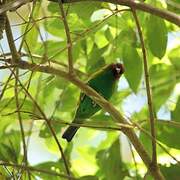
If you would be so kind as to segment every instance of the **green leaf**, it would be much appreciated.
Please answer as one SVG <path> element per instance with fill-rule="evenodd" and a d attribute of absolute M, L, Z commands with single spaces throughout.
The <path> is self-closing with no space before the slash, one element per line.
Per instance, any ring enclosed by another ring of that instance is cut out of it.
<path fill-rule="evenodd" d="M 179 5 L 180 1 L 178 0 L 174 0 L 170 1 L 166 1 L 167 7 L 168 10 L 177 14 L 180 14 L 180 10 Z"/>
<path fill-rule="evenodd" d="M 17 131 L 12 130 L 11 132 L 3 134 L 0 138 L 0 160 L 6 161 L 9 162 L 18 163 L 18 159 L 20 156 L 20 133 Z"/>
<path fill-rule="evenodd" d="M 53 83 L 54 83 L 57 88 L 59 89 L 63 89 L 68 86 L 69 82 L 58 76 L 56 76 Z"/>
<path fill-rule="evenodd" d="M 24 43 L 24 47 L 23 45 L 25 51 L 28 52 L 29 52 L 29 48 L 31 51 L 31 53 L 35 51 L 34 50 L 37 44 L 37 41 L 39 34 L 38 30 L 34 27 L 27 33 L 26 38 L 26 42 L 28 43 Z M 28 47 L 25 45 L 28 44 Z"/>
<path fill-rule="evenodd" d="M 4 167 L 4 166 L 1 165 L 0 168 L 0 179 L 2 180 L 6 180 L 12 178 L 10 176 Z"/>
<path fill-rule="evenodd" d="M 16 111 L 16 105 L 15 98 L 6 98 L 0 101 L 0 107 L 1 115 L 6 115 L 6 113 L 10 113 Z M 19 98 L 19 104 L 22 105 L 20 110 L 23 111 L 31 112 L 33 105 L 33 103 L 29 100 L 25 99 L 25 101 L 23 98 Z M 25 113 L 21 113 L 22 118 L 26 119 L 29 118 L 29 114 Z M 14 122 L 13 119 L 14 121 L 17 117 L 17 114 L 12 113 L 10 117 L 12 118 L 13 117 L 12 121 L 10 122 Z"/>
<path fill-rule="evenodd" d="M 167 166 L 162 166 L 161 164 L 160 169 L 161 171 L 167 180 L 171 180 L 169 179 L 174 180 L 179 180 L 180 174 L 179 168 L 179 164 L 170 164 L 170 166 L 166 167 Z"/>
<path fill-rule="evenodd" d="M 29 50 L 32 52 L 30 53 L 34 52 L 35 47 L 36 47 L 39 35 L 39 29 L 38 29 L 39 27 L 33 23 L 31 24 L 30 22 L 30 25 L 28 29 L 26 29 L 26 26 L 22 28 L 22 33 L 28 33 L 24 35 L 26 36 L 25 37 L 26 43 L 23 44 L 23 47 L 25 51 L 29 53 Z M 40 8 L 41 7 L 41 3 L 37 3 L 34 9 L 33 14 L 32 13 L 33 19 L 40 17 L 39 16 Z M 23 32 L 26 30 L 28 32 Z M 28 47 L 26 46 L 27 44 L 28 46 Z"/>
<path fill-rule="evenodd" d="M 44 43 L 37 43 L 36 41 L 36 46 L 34 50 L 34 52 L 41 56 L 47 55 L 45 56 L 50 57 L 52 56 L 57 59 L 60 59 L 61 62 L 66 62 L 66 53 L 67 55 L 66 51 L 62 51 L 63 47 L 64 49 L 66 45 L 66 42 L 64 41 L 59 41 L 47 40 L 49 41 L 44 41 Z M 44 61 L 44 59 L 39 59 L 37 59 L 37 62 L 42 62 L 42 60 Z"/>
<path fill-rule="evenodd" d="M 94 176 L 92 176 L 88 175 L 90 176 L 84 176 L 77 179 L 79 180 L 98 180 L 98 177 Z"/>
<path fill-rule="evenodd" d="M 175 107 L 174 111 L 171 112 L 171 119 L 174 121 L 179 121 L 180 123 L 180 95 L 176 104 L 176 109 Z"/>
<path fill-rule="evenodd" d="M 175 69 L 176 73 L 175 71 L 176 75 L 176 81 L 177 79 L 179 83 L 180 81 L 180 58 L 179 54 L 180 46 L 177 47 L 173 49 L 169 52 L 168 57 L 170 60 Z"/>
<path fill-rule="evenodd" d="M 6 129 L 10 124 L 11 126 L 12 120 L 12 116 L 1 116 L 0 114 L 0 137 L 3 135 Z"/>
<path fill-rule="evenodd" d="M 78 92 L 77 92 L 75 87 L 73 86 L 68 86 L 64 91 L 60 98 L 58 103 L 59 103 L 58 109 L 62 112 L 64 111 L 65 112 L 70 112 L 71 109 L 71 112 L 75 110 L 75 108 L 77 105 L 77 98 L 75 97 L 78 97 Z"/>
<path fill-rule="evenodd" d="M 84 40 L 81 40 L 81 47 L 85 54 L 86 56 L 87 52 L 87 43 L 86 39 L 82 39 Z"/>
<path fill-rule="evenodd" d="M 99 47 L 98 48 L 108 47 L 109 43 L 109 42 L 106 38 L 104 34 L 106 32 L 102 31 L 98 30 L 100 31 L 95 32 L 94 36 L 94 40 L 95 44 Z"/>
<path fill-rule="evenodd" d="M 146 150 L 149 154 L 150 156 L 152 153 L 152 141 L 150 137 L 145 134 L 145 133 L 141 131 L 140 134 L 139 138 Z M 145 131 L 150 132 L 150 126 L 149 122 L 145 122 L 147 123 L 142 126 L 142 127 Z M 157 152 L 158 154 L 163 151 L 157 146 Z M 156 131 L 157 133 L 157 128 Z M 157 139 L 159 140 L 158 137 Z"/>
<path fill-rule="evenodd" d="M 129 88 L 128 89 L 117 91 L 113 94 L 110 101 L 111 101 L 113 105 L 119 106 L 127 96 L 129 96 L 132 92 Z M 121 84 L 120 85 L 121 87 Z"/>
<path fill-rule="evenodd" d="M 102 6 L 100 5 L 101 3 L 94 2 L 88 3 L 86 3 L 86 6 L 84 3 L 78 2 L 74 4 L 73 3 L 73 7 L 72 5 L 69 11 L 69 13 L 73 13 L 78 15 L 79 19 L 81 19 L 84 24 L 86 25 L 90 25 L 91 23 L 90 19 L 92 14 L 95 13 L 93 12 Z M 85 9 L 83 8 L 86 7 Z"/>
<path fill-rule="evenodd" d="M 114 39 L 113 38 L 112 34 L 109 27 L 108 29 L 107 27 L 107 29 L 104 34 L 105 34 L 106 39 L 110 42 Z"/>
<path fill-rule="evenodd" d="M 45 25 L 45 30 L 55 36 L 60 37 L 58 38 L 63 38 L 63 39 L 65 38 L 65 34 L 63 22 L 59 19 L 61 18 L 56 18 L 55 20 L 54 18 L 48 21 L 47 22 L 46 27 Z M 55 5 L 59 8 L 57 5 L 57 4 Z"/>
<path fill-rule="evenodd" d="M 180 137 L 180 132 L 178 127 L 174 127 L 169 125 L 166 125 L 162 123 L 158 123 L 157 134 L 158 141 L 159 139 L 162 143 L 166 144 L 169 147 L 173 148 L 180 149 L 180 145 L 179 140 L 177 137 Z"/>
<path fill-rule="evenodd" d="M 91 51 L 87 62 L 86 69 L 88 73 L 92 73 L 95 72 L 99 69 L 105 65 L 105 61 L 102 55 L 104 55 L 102 54 L 106 51 L 107 47 L 106 47 L 99 49 L 95 43 L 92 50 L 93 51 Z"/>
<path fill-rule="evenodd" d="M 77 44 L 73 44 L 72 51 L 73 58 L 73 62 L 77 62 L 76 61 L 79 57 L 81 48 L 81 44 L 79 43 L 75 43 Z"/>
<path fill-rule="evenodd" d="M 157 111 L 158 111 L 159 108 L 164 104 L 171 94 L 174 88 L 176 81 L 176 77 L 175 72 L 173 66 L 168 65 L 159 63 L 159 64 L 152 65 L 150 69 L 150 79 L 152 87 L 152 93 L 153 97 L 154 105 Z"/>
<path fill-rule="evenodd" d="M 34 168 L 50 171 L 55 173 L 59 172 L 57 173 L 63 173 L 64 175 L 65 171 L 64 166 L 62 162 L 63 161 L 52 162 L 54 161 L 47 161 L 49 162 L 45 162 L 35 165 L 37 166 L 33 166 Z M 37 172 L 37 174 L 35 171 L 36 176 L 38 176 L 42 178 L 43 179 L 52 179 L 50 180 L 64 179 L 64 180 L 66 179 L 58 176 L 57 176 L 41 172 Z"/>
<path fill-rule="evenodd" d="M 50 13 L 54 13 L 55 15 L 55 13 L 59 14 L 59 9 L 60 11 L 59 5 L 58 7 L 57 2 L 52 2 L 51 0 L 48 4 L 48 10 Z"/>
<path fill-rule="evenodd" d="M 180 137 L 180 133 L 179 128 L 174 126 L 170 126 L 169 124 L 166 124 L 162 122 L 158 122 L 161 121 L 166 121 L 164 120 L 158 120 L 156 128 L 157 140 L 158 140 L 167 146 L 171 148 L 173 148 L 180 149 L 180 145 L 179 140 L 177 137 Z M 147 135 L 142 132 L 140 134 L 140 139 L 143 143 L 143 144 L 150 153 L 151 153 L 151 148 L 148 147 L 151 147 L 151 140 Z M 149 123 L 146 123 L 143 128 L 150 132 L 150 128 Z M 158 151 L 161 152 L 162 152 L 162 150 L 159 146 Z"/>
<path fill-rule="evenodd" d="M 167 45 L 167 28 L 165 23 L 164 20 L 158 17 L 151 15 L 147 21 L 147 39 L 149 47 L 153 55 L 161 59 L 165 54 Z"/>
<path fill-rule="evenodd" d="M 124 46 L 124 44 L 131 46 L 135 45 L 137 40 L 136 34 L 135 31 L 132 30 L 132 28 L 126 28 L 122 30 L 116 38 L 116 40 L 119 44 L 123 43 L 123 48 Z"/>
<path fill-rule="evenodd" d="M 110 48 L 108 49 L 107 49 L 105 57 L 108 64 L 114 62 L 115 59 L 119 59 L 121 58 L 123 54 L 123 49 L 125 45 L 129 46 L 136 47 L 137 40 L 135 31 L 131 30 L 133 29 L 131 28 L 125 27 L 127 28 L 123 28 L 117 36 L 110 42 L 111 44 L 112 45 L 108 47 Z M 109 50 L 109 53 L 108 51 Z"/>
<path fill-rule="evenodd" d="M 106 179 L 116 180 L 123 179 L 127 174 L 128 176 L 128 172 L 126 167 L 123 163 L 121 159 L 120 153 L 120 149 L 119 138 L 117 138 L 114 142 L 109 149 L 101 150 L 97 153 L 96 157 L 97 159 L 97 163 L 99 167 L 99 175 L 100 173 L 102 177 Z"/>
<path fill-rule="evenodd" d="M 56 80 L 53 75 L 53 79 L 49 80 L 51 81 L 46 80 L 44 86 L 43 91 L 44 92 L 42 93 L 44 98 L 45 96 L 47 101 L 47 97 L 51 96 L 54 90 L 57 86 L 56 82 L 55 84 Z"/>
<path fill-rule="evenodd" d="M 42 138 L 47 138 L 52 137 L 52 134 L 50 130 L 49 131 L 49 127 L 47 127 L 46 123 L 44 123 L 44 127 L 40 129 L 42 130 L 39 131 L 39 136 Z M 59 122 L 54 122 L 53 118 L 51 121 L 52 129 L 53 127 L 54 131 L 56 134 L 60 132 L 62 128 L 62 126 L 57 123 Z"/>
<path fill-rule="evenodd" d="M 142 73 L 142 62 L 140 57 L 136 49 L 132 47 L 129 45 L 124 45 L 122 55 L 123 60 L 125 69 L 125 73 L 124 73 L 127 80 L 131 89 L 136 93 L 138 89 L 139 84 L 140 84 Z"/>
<path fill-rule="evenodd" d="M 174 66 L 178 69 L 180 69 L 180 59 L 179 54 L 180 46 L 177 47 L 173 49 L 169 52 L 168 57 L 173 65 L 176 65 Z"/>
<path fill-rule="evenodd" d="M 97 122 L 98 123 L 102 121 L 107 121 L 107 123 L 110 121 L 112 121 L 112 117 L 103 113 L 102 111 L 101 113 L 93 115 L 91 118 L 93 120 Z M 90 123 L 93 121 L 88 122 Z"/>

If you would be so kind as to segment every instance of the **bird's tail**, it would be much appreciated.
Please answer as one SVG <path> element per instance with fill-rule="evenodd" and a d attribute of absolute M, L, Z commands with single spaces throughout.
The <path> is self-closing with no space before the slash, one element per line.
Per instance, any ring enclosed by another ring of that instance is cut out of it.
<path fill-rule="evenodd" d="M 62 138 L 66 139 L 69 143 L 70 142 L 76 133 L 79 128 L 80 127 L 70 126 L 66 129 L 66 130 L 62 136 Z"/>

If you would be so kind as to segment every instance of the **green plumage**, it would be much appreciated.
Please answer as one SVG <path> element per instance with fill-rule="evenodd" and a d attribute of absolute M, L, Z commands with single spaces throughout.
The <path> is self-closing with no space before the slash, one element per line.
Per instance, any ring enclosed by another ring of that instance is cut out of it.
<path fill-rule="evenodd" d="M 106 99 L 109 100 L 113 93 L 115 89 L 116 84 L 119 78 L 124 71 L 123 65 L 119 63 L 115 64 L 112 64 L 107 66 L 103 68 L 92 76 L 92 78 L 86 83 L 95 90 L 102 96 Z M 89 118 L 101 109 L 101 107 L 97 104 L 90 98 L 83 93 L 81 93 L 79 103 L 79 105 L 77 109 L 73 123 L 79 123 L 79 124 L 83 123 L 84 120 Z M 62 136 L 64 138 L 69 142 L 73 137 L 79 128 L 80 127 L 70 126 L 69 126 Z"/>

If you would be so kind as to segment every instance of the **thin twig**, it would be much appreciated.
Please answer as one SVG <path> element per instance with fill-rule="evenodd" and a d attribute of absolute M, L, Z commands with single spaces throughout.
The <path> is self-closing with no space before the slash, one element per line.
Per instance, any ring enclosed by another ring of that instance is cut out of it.
<path fill-rule="evenodd" d="M 5 166 L 7 165 L 3 165 L 3 169 L 4 168 L 6 173 L 13 179 L 11 180 L 16 180 L 13 173 Z"/>
<path fill-rule="evenodd" d="M 15 98 L 17 110 L 17 114 L 19 122 L 21 134 L 22 137 L 23 147 L 24 161 L 27 167 L 28 163 L 27 150 L 26 146 L 25 137 L 24 128 L 23 126 L 21 114 L 19 110 L 20 108 L 19 100 L 18 95 L 18 90 L 17 86 L 18 84 L 18 80 L 16 78 L 18 78 L 18 75 L 19 73 L 17 68 L 16 71 L 15 85 L 14 90 L 15 94 Z M 29 171 L 27 171 L 29 180 L 31 180 L 31 176 Z"/>
<path fill-rule="evenodd" d="M 10 25 L 8 17 L 6 15 L 6 32 L 8 41 L 12 56 L 12 60 L 13 60 L 12 62 L 13 64 L 18 63 L 19 59 L 19 55 L 16 49 L 16 47 L 14 43 L 13 37 Z M 24 163 L 25 161 L 26 166 L 28 165 L 27 152 L 25 140 L 25 136 L 24 131 L 22 120 L 20 112 L 18 111 L 17 113 L 20 126 L 21 133 L 23 145 Z M 19 108 L 19 107 L 18 88 L 17 90 L 18 82 L 18 76 L 19 72 L 17 68 L 15 73 L 13 69 L 11 72 L 12 74 L 16 74 L 15 80 L 15 84 L 14 88 L 15 96 L 16 106 L 18 110 Z M 28 171 L 27 170 L 29 180 L 31 180 L 30 172 Z"/>
<path fill-rule="evenodd" d="M 72 53 L 73 49 L 71 48 L 73 48 L 72 43 L 70 32 L 68 23 L 66 18 L 66 14 L 65 14 L 62 2 L 62 0 L 58 0 L 59 7 L 61 12 L 63 22 L 65 31 L 66 33 L 67 40 L 68 54 L 68 61 L 69 69 L 69 73 L 73 75 L 74 74 L 73 63 L 73 57 Z"/>
<path fill-rule="evenodd" d="M 17 67 L 17 65 L 7 65 L 3 66 L 0 66 L 0 70 L 3 69 L 7 69 L 15 67 Z"/>
<path fill-rule="evenodd" d="M 18 78 L 18 82 L 24 91 L 25 93 L 31 100 L 37 108 L 38 110 L 46 121 L 47 124 L 56 142 L 56 144 L 57 144 L 63 160 L 64 162 L 65 167 L 68 175 L 70 176 L 70 172 L 67 161 L 62 148 L 60 143 L 59 142 L 59 141 L 53 128 L 51 124 L 48 120 L 45 114 L 40 107 L 36 101 L 27 90 L 20 81 Z M 16 76 L 15 73 L 14 75 Z"/>
<path fill-rule="evenodd" d="M 22 38 L 23 40 L 22 39 L 21 43 L 23 47 L 22 41 L 23 42 L 26 40 L 24 38 L 27 33 L 31 31 L 31 30 L 34 26 L 34 24 L 30 27 L 28 27 L 30 28 L 25 31 L 19 36 L 15 39 L 13 40 L 16 41 Z M 21 53 L 20 50 L 19 53 Z M 21 46 L 20 47 L 21 49 Z"/>
<path fill-rule="evenodd" d="M 123 127 L 124 128 L 128 128 L 133 129 L 136 127 L 134 125 L 130 125 L 119 123 L 116 124 L 116 126 L 112 126 L 109 124 L 106 125 L 108 126 L 97 124 L 99 123 L 92 124 L 91 122 L 90 124 L 86 123 L 82 124 L 74 123 L 69 123 L 65 121 L 61 120 L 62 121 L 53 120 L 54 123 L 61 125 L 68 125 L 72 126 L 70 125 L 77 127 L 83 127 L 96 129 L 103 130 L 112 130 L 121 131 Z M 39 119 L 35 119 L 38 120 L 44 120 L 41 118 Z"/>
<path fill-rule="evenodd" d="M 37 85 L 35 99 L 38 100 L 39 94 L 40 93 L 39 89 L 41 89 L 41 85 L 42 75 L 41 73 L 40 76 L 39 76 Z M 31 121 L 30 127 L 28 131 L 29 133 L 30 134 L 31 134 L 34 126 L 34 121 Z M 29 145 L 31 136 L 28 136 L 27 141 L 27 148 Z M 36 112 L 36 108 L 37 109 L 35 105 L 33 108 L 33 112 L 32 110 L 33 114 L 32 112 L 33 116 Z M 32 73 L 33 75 L 33 72 Z"/>
<path fill-rule="evenodd" d="M 51 16 L 46 16 L 39 18 L 32 20 L 34 21 L 29 20 L 31 23 L 36 22 L 36 23 L 43 20 L 47 19 L 58 18 L 62 18 L 58 15 L 59 16 L 53 15 Z M 14 24 L 11 25 L 13 26 L 21 26 L 26 24 L 29 22 L 23 21 L 25 22 Z"/>
<path fill-rule="evenodd" d="M 33 17 L 34 9 L 35 11 L 36 0 L 34 0 L 33 3 L 32 8 L 28 22 L 24 31 L 23 36 L 20 37 L 23 37 L 21 43 L 19 47 L 19 50 L 17 51 L 21 52 L 23 46 L 24 40 L 25 42 L 26 35 L 32 28 L 34 25 L 33 23 L 32 27 L 29 28 L 30 24 L 31 24 L 31 20 Z M 18 37 L 16 40 L 19 39 Z"/>
<path fill-rule="evenodd" d="M 6 82 L 5 83 L 0 95 L 0 101 L 2 99 L 8 85 L 8 84 L 10 81 L 13 74 L 11 73 L 8 78 Z"/>
<path fill-rule="evenodd" d="M 164 149 L 164 153 L 165 152 L 173 159 L 179 164 L 180 164 L 180 161 L 173 156 L 167 149 L 167 148 L 162 145 L 156 138 L 155 140 L 156 142 L 163 151 Z M 136 123 L 134 123 L 135 126 L 146 135 L 152 139 L 153 139 L 152 135 L 146 130 Z"/>
<path fill-rule="evenodd" d="M 136 176 L 136 180 L 138 180 L 138 172 L 137 163 L 135 158 L 135 154 L 134 154 L 132 145 L 130 141 L 128 140 L 129 145 L 132 156 L 135 167 Z"/>
<path fill-rule="evenodd" d="M 6 32 L 8 41 L 12 56 L 12 60 L 13 60 L 12 62 L 13 64 L 17 63 L 19 59 L 19 55 L 16 49 L 16 47 L 14 43 L 13 37 L 10 25 L 8 17 L 6 15 Z M 18 111 L 17 113 L 19 121 L 19 122 L 21 133 L 23 145 L 24 163 L 25 161 L 26 167 L 28 164 L 27 155 L 27 151 L 26 146 L 24 130 L 21 116 L 20 112 Z M 16 74 L 14 90 L 15 94 L 16 106 L 18 110 L 19 108 L 18 88 L 18 84 L 17 82 L 19 72 L 17 68 L 16 70 Z M 29 172 L 27 170 L 29 180 L 31 180 L 31 177 Z M 15 74 L 14 70 L 12 70 L 11 74 Z"/>
<path fill-rule="evenodd" d="M 50 60 L 49 58 L 46 60 L 50 61 L 51 64 L 52 62 L 52 66 L 54 64 L 62 66 L 64 68 L 68 69 L 68 65 L 62 62 L 60 61 L 62 60 Z M 26 56 L 24 57 L 28 57 L 40 59 L 44 58 L 44 57 L 39 55 L 33 54 L 30 55 L 25 53 L 21 53 L 21 57 Z M 76 71 L 77 75 L 81 75 L 87 78 L 88 76 L 89 78 L 88 74 L 87 74 L 84 72 L 76 68 L 73 69 Z"/>
<path fill-rule="evenodd" d="M 62 178 L 71 179 L 73 180 L 77 178 L 71 177 L 73 176 L 68 176 L 64 174 L 58 173 L 56 172 L 43 169 L 35 168 L 30 166 L 26 166 L 17 164 L 14 164 L 7 162 L 0 161 L 0 165 L 3 166 L 8 166 L 20 169 L 23 168 L 26 170 L 43 173 L 48 174 L 53 176 L 57 176 Z"/>
<path fill-rule="evenodd" d="M 8 17 L 6 15 L 6 27 L 5 25 L 6 34 L 10 50 L 13 58 L 12 59 L 13 64 L 17 63 L 19 58 L 19 55 L 16 49 L 14 42 L 12 33 Z"/>
<path fill-rule="evenodd" d="M 132 12 L 135 20 L 138 31 L 141 44 L 142 51 L 143 55 L 143 61 L 145 78 L 146 90 L 148 105 L 150 120 L 151 132 L 152 138 L 153 136 L 152 143 L 152 165 L 155 169 L 157 166 L 157 160 L 156 143 L 156 134 L 155 123 L 155 119 L 153 109 L 152 97 L 150 83 L 149 75 L 148 64 L 146 52 L 144 41 L 144 40 L 140 25 L 136 12 L 136 10 L 132 8 Z"/>
<path fill-rule="evenodd" d="M 168 125 L 173 127 L 180 128 L 180 122 L 178 122 L 174 120 L 169 120 L 161 119 L 157 119 L 157 124 L 161 124 Z M 141 120 L 137 122 L 141 123 L 139 124 L 147 123 L 147 120 Z"/>

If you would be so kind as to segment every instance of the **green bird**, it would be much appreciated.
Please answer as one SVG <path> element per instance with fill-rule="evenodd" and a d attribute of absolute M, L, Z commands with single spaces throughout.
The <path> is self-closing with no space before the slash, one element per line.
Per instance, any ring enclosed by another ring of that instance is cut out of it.
<path fill-rule="evenodd" d="M 116 84 L 118 81 L 120 77 L 124 72 L 124 68 L 122 64 L 118 63 L 114 64 L 111 64 L 106 66 L 99 71 L 95 73 L 92 77 L 92 78 L 86 83 L 107 100 L 109 100 L 113 93 L 114 93 Z M 84 120 L 89 118 L 101 109 L 101 107 L 97 104 L 89 97 L 83 93 L 81 93 L 79 103 L 79 105 L 76 111 L 75 117 L 73 121 L 73 123 L 82 124 Z M 62 138 L 66 139 L 69 143 L 70 142 L 76 133 L 79 128 L 79 127 L 74 126 L 70 125 L 66 130 L 63 135 Z"/>

